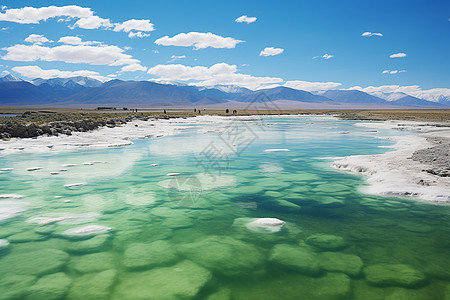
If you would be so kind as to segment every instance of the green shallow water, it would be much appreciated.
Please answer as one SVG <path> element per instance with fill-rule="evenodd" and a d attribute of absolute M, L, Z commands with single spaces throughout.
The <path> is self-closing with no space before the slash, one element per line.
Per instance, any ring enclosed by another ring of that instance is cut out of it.
<path fill-rule="evenodd" d="M 320 117 L 285 117 L 232 123 L 189 125 L 181 135 L 149 140 L 139 140 L 129 147 L 44 154 L 19 154 L 0 157 L 0 168 L 14 168 L 0 174 L 0 194 L 22 194 L 20 199 L 0 198 L 0 239 L 9 240 L 9 246 L 0 248 L 0 299 L 450 299 L 450 207 L 426 204 L 409 199 L 369 196 L 358 191 L 364 186 L 364 178 L 334 171 L 329 167 L 330 161 L 318 158 L 350 155 L 383 153 L 390 142 L 377 137 L 409 133 L 390 130 L 371 131 L 352 122 Z M 286 222 L 279 231 L 245 226 L 256 218 L 277 218 Z M 107 232 L 89 236 L 68 236 L 65 231 L 88 225 L 100 225 L 112 229 Z M 61 218 L 47 224 L 37 224 L 44 217 Z M 290 152 L 265 152 L 266 149 L 290 149 Z M 75 183 L 86 183 L 80 186 L 63 187 Z M 35 171 L 26 171 L 32 167 L 43 167 Z M 168 173 L 182 173 L 178 176 L 167 176 Z M 99 162 L 88 166 L 83 162 Z"/>

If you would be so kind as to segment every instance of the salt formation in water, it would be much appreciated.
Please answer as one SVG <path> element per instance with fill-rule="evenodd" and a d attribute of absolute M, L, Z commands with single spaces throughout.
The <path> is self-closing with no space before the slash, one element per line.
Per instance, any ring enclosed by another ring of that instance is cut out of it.
<path fill-rule="evenodd" d="M 13 218 L 17 216 L 26 210 L 27 205 L 25 202 L 15 201 L 2 200 L 1 202 L 0 200 L 0 222 Z"/>
<path fill-rule="evenodd" d="M 69 255 L 61 250 L 53 249 L 40 249 L 21 253 L 19 252 L 11 253 L 7 255 L 0 260 L 0 270 L 6 274 L 31 275 L 41 275 L 54 273 L 60 271 L 69 259 Z"/>
<path fill-rule="evenodd" d="M 382 286 L 395 286 L 416 287 L 424 284 L 426 279 L 425 275 L 421 272 L 408 265 L 404 264 L 378 264 L 369 266 L 364 269 L 364 273 L 367 281 L 373 285 Z"/>
<path fill-rule="evenodd" d="M 82 186 L 87 184 L 85 183 L 75 183 L 71 184 L 67 184 L 63 186 L 67 188 Z"/>
<path fill-rule="evenodd" d="M 0 255 L 4 250 L 8 249 L 10 242 L 9 244 L 8 240 L 4 239 L 0 239 Z"/>
<path fill-rule="evenodd" d="M 112 269 L 114 268 L 114 257 L 112 253 L 106 252 L 98 252 L 100 253 L 84 254 L 86 255 L 76 256 L 73 257 L 68 265 L 69 269 L 70 269 L 82 274 L 95 272 L 99 272 Z"/>
<path fill-rule="evenodd" d="M 182 254 L 198 264 L 206 268 L 225 275 L 230 276 L 247 273 L 259 266 L 264 262 L 264 257 L 260 251 L 255 246 L 227 236 L 211 236 L 198 241 L 182 245 L 178 249 Z"/>
<path fill-rule="evenodd" d="M 35 223 L 39 225 L 45 225 L 53 223 L 70 224 L 78 224 L 90 222 L 96 220 L 100 215 L 99 213 L 93 212 L 89 212 L 91 213 L 75 214 L 67 215 L 59 217 L 35 217 L 28 220 L 29 223 Z"/>
<path fill-rule="evenodd" d="M 276 232 L 280 231 L 282 227 L 285 223 L 284 221 L 274 218 L 259 218 L 247 223 L 245 226 L 250 230 L 255 231 L 259 231 Z"/>
<path fill-rule="evenodd" d="M 19 199 L 24 197 L 22 195 L 14 194 L 0 194 L 0 199 L 5 199 L 10 198 Z"/>
<path fill-rule="evenodd" d="M 307 243 L 320 249 L 325 250 L 338 250 L 347 247 L 347 244 L 343 238 L 338 236 L 327 234 L 322 234 L 318 233 L 320 234 L 314 234 L 310 236 L 306 239 L 306 243 Z"/>
<path fill-rule="evenodd" d="M 341 272 L 346 274 L 352 277 L 358 277 L 361 273 L 363 265 L 361 258 L 355 255 L 351 254 L 342 253 L 336 252 L 320 252 L 319 255 L 319 263 L 322 268 L 327 271 L 334 272 Z"/>
<path fill-rule="evenodd" d="M 71 280 L 68 276 L 61 272 L 53 274 L 47 275 L 42 277 L 32 286 L 28 289 L 28 294 L 26 298 L 31 300 L 36 299 L 60 299 L 64 297 L 68 292 L 71 284 Z"/>
<path fill-rule="evenodd" d="M 319 261 L 317 255 L 309 249 L 305 247 L 302 247 L 285 244 L 280 244 L 275 246 L 274 246 L 270 253 L 269 261 L 276 265 L 289 270 L 293 270 L 307 275 L 318 275 L 322 270 L 319 264 Z"/>
<path fill-rule="evenodd" d="M 142 272 L 136 273 L 129 273 L 121 280 L 116 289 L 113 300 L 149 300 L 172 299 L 191 299 L 195 298 L 203 287 L 209 283 L 212 278 L 211 273 L 207 270 L 192 262 L 187 260 L 172 266 L 163 268 L 157 268 Z"/>
<path fill-rule="evenodd" d="M 40 170 L 43 168 L 41 167 L 33 167 L 25 169 L 28 171 L 33 171 Z"/>
<path fill-rule="evenodd" d="M 263 151 L 266 152 L 270 152 L 268 153 L 275 152 L 287 152 L 291 151 L 288 149 L 267 149 Z"/>
<path fill-rule="evenodd" d="M 112 229 L 111 227 L 99 225 L 88 225 L 86 226 L 85 226 L 69 229 L 63 232 L 62 235 L 65 236 L 71 237 L 72 236 L 76 237 L 77 236 L 88 236 L 106 233 Z"/>
<path fill-rule="evenodd" d="M 160 240 L 148 244 L 144 243 L 136 243 L 132 244 L 125 250 L 124 255 L 123 263 L 126 268 L 131 269 L 138 269 L 149 268 L 157 266 L 161 266 L 170 265 L 176 262 L 178 258 L 173 246 L 166 241 Z"/>

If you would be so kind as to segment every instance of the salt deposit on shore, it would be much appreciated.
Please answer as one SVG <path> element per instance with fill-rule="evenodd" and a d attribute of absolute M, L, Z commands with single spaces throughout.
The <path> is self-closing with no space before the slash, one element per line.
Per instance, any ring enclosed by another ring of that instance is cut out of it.
<path fill-rule="evenodd" d="M 131 145 L 133 144 L 132 140 L 151 138 L 158 138 L 181 133 L 183 129 L 187 128 L 189 125 L 210 124 L 225 125 L 236 119 L 242 120 L 255 119 L 251 117 L 234 117 L 208 116 L 201 116 L 186 118 L 158 119 L 145 121 L 141 120 L 134 120 L 123 125 L 111 128 L 106 126 L 89 132 L 74 132 L 69 136 L 65 135 L 53 136 L 40 136 L 36 138 L 12 138 L 8 141 L 4 141 L 0 140 L 0 155 L 4 155 L 16 153 L 41 153 L 56 152 L 66 150 L 89 149 L 102 149 L 112 147 L 119 147 Z M 64 166 L 73 166 L 69 164 Z"/>
<path fill-rule="evenodd" d="M 431 202 L 450 203 L 450 177 L 443 177 L 431 174 L 427 170 L 435 168 L 431 159 L 428 164 L 421 163 L 427 160 L 420 157 L 428 151 L 418 151 L 435 146 L 429 140 L 436 140 L 447 143 L 450 136 L 450 127 L 437 127 L 433 125 L 416 122 L 387 121 L 382 123 L 361 123 L 357 126 L 385 129 L 397 129 L 420 132 L 419 134 L 385 137 L 397 143 L 393 146 L 394 150 L 380 155 L 359 155 L 340 158 L 336 158 L 332 164 L 334 168 L 368 176 L 367 180 L 368 186 L 363 189 L 364 193 L 386 196 L 407 196 Z M 435 151 L 436 161 L 440 161 L 438 156 L 446 154 L 441 151 Z"/>

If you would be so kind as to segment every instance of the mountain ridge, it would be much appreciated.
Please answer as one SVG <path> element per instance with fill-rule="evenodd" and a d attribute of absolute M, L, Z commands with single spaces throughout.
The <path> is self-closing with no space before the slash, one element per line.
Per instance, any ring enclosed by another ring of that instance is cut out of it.
<path fill-rule="evenodd" d="M 192 106 L 224 104 L 229 102 L 244 103 L 269 101 L 280 102 L 286 101 L 291 102 L 300 107 L 307 104 L 329 105 L 338 107 L 341 105 L 347 107 L 365 105 L 378 105 L 382 107 L 390 107 L 394 106 L 418 108 L 422 107 L 427 108 L 450 106 L 450 103 L 438 103 L 425 100 L 402 93 L 392 93 L 381 98 L 358 90 L 330 90 L 314 94 L 306 91 L 281 86 L 253 91 L 242 87 L 229 85 L 218 85 L 214 87 L 200 87 L 188 85 L 164 84 L 151 81 L 124 81 L 116 79 L 104 82 L 103 83 L 93 78 L 79 76 L 67 78 L 35 79 L 29 82 L 9 74 L 0 79 L 0 105 L 4 106 L 29 105 L 85 106 L 93 107 L 97 106 L 140 107 L 188 107 Z"/>

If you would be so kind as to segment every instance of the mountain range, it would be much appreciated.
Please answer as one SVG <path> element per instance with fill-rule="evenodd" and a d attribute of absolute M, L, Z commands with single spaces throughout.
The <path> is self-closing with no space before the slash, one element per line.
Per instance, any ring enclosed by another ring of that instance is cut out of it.
<path fill-rule="evenodd" d="M 259 101 L 272 101 L 280 105 L 295 108 L 357 108 L 370 107 L 389 108 L 400 107 L 423 108 L 441 108 L 450 107 L 449 99 L 443 99 L 439 102 L 433 102 L 418 98 L 402 93 L 383 94 L 376 96 L 357 90 L 330 90 L 323 92 L 313 93 L 281 86 L 254 91 L 241 87 L 229 85 L 220 85 L 210 88 L 185 85 L 164 84 L 147 81 L 130 81 L 112 80 L 103 83 L 95 79 L 86 77 L 57 78 L 45 79 L 38 78 L 28 82 L 9 74 L 0 79 L 0 106 L 58 106 L 91 108 L 99 106 L 131 107 L 139 108 L 162 107 L 193 107 L 237 105 L 245 106 L 252 102 Z"/>

